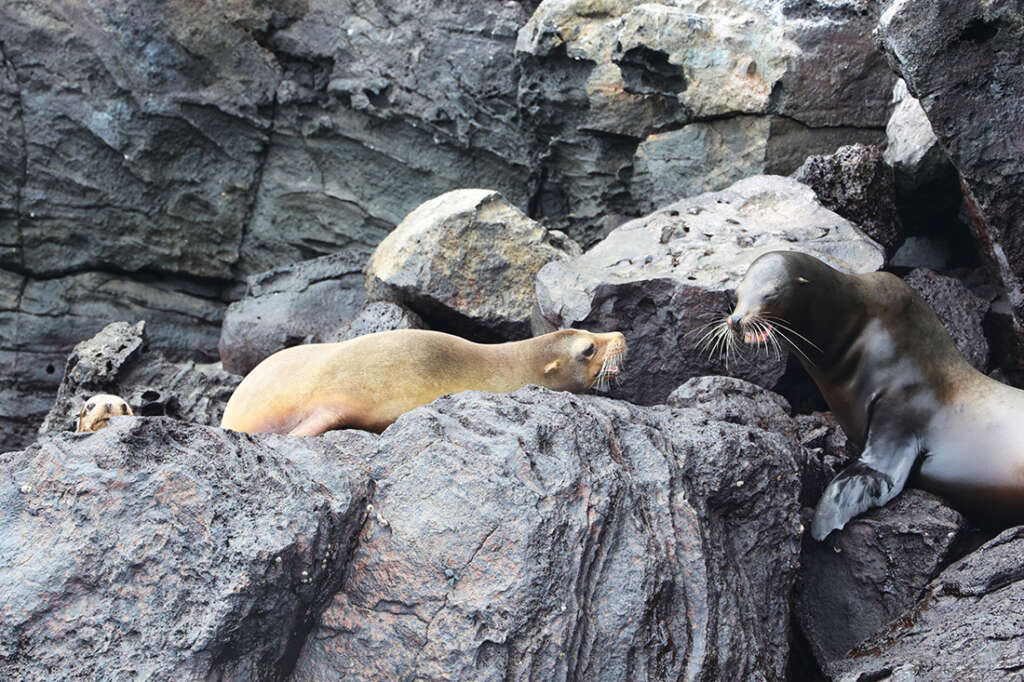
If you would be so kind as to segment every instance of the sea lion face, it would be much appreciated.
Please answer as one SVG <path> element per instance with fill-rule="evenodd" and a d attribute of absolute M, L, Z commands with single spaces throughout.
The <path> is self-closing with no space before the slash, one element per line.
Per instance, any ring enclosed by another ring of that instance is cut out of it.
<path fill-rule="evenodd" d="M 558 332 L 554 358 L 544 367 L 545 385 L 560 390 L 579 392 L 592 388 L 605 391 L 620 372 L 627 349 L 625 337 L 619 332 L 595 333 L 572 329 Z"/>
<path fill-rule="evenodd" d="M 111 416 L 134 415 L 128 404 L 119 396 L 108 394 L 98 394 L 88 399 L 78 414 L 78 420 L 76 432 L 94 432 L 109 425 L 109 420 Z"/>
<path fill-rule="evenodd" d="M 800 265 L 805 256 L 794 252 L 768 252 L 753 262 L 736 289 L 737 303 L 727 319 L 728 327 L 737 339 L 748 345 L 776 345 L 775 334 L 787 336 L 786 332 L 800 335 L 794 327 L 798 322 L 795 313 L 806 307 L 806 298 L 810 281 L 802 272 Z"/>

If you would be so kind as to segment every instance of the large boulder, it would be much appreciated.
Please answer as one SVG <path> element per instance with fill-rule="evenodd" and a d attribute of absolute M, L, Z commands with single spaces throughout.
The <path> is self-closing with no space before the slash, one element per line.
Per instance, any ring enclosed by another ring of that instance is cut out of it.
<path fill-rule="evenodd" d="M 844 659 L 829 667 L 833 680 L 845 682 L 870 679 L 1019 680 L 1024 651 L 1021 640 L 1020 614 L 1024 609 L 1024 587 L 1020 558 L 1024 549 L 1024 526 L 1006 531 L 950 566 L 929 584 L 922 599 L 881 631 L 862 642 Z"/>
<path fill-rule="evenodd" d="M 349 322 L 360 313 L 366 300 L 363 284 L 363 269 L 370 254 L 369 248 L 353 248 L 318 258 L 284 266 L 249 277 L 245 296 L 228 307 L 225 313 L 218 346 L 221 360 L 226 370 L 241 375 L 247 374 L 256 364 L 274 352 L 299 343 L 308 342 Z"/>
<path fill-rule="evenodd" d="M 918 98 L 937 138 L 947 152 L 960 177 L 977 241 L 1005 292 L 1009 304 L 1011 329 L 1016 339 L 1016 357 L 1024 356 L 1024 235 L 1022 220 L 1024 213 L 1024 157 L 1017 142 L 1024 127 L 1024 72 L 1019 65 L 1024 61 L 1024 16 L 1019 0 L 999 0 L 983 3 L 937 3 L 926 0 L 900 0 L 888 3 L 880 18 L 877 33 L 892 65 L 903 77 L 911 94 Z"/>
<path fill-rule="evenodd" d="M 354 542 L 363 523 L 372 485 L 357 456 L 373 443 L 371 435 L 352 432 L 314 441 L 274 436 L 258 438 L 164 418 L 114 417 L 110 426 L 92 434 L 61 433 L 44 436 L 26 450 L 0 455 L 0 657 L 0 675 L 5 679 L 35 680 L 112 679 L 143 675 L 155 679 L 284 679 L 306 635 L 347 571 Z"/>
<path fill-rule="evenodd" d="M 379 482 L 371 513 L 345 583 L 304 647 L 293 676 L 294 680 L 423 678 L 428 679 L 715 679 L 776 680 L 784 677 L 788 655 L 789 596 L 799 548 L 797 441 L 749 424 L 763 419 L 750 410 L 751 391 L 773 404 L 761 388 L 739 390 L 740 405 L 729 402 L 737 387 L 712 381 L 683 391 L 695 397 L 692 406 L 643 408 L 617 401 L 529 387 L 505 396 L 461 392 L 404 415 L 381 436 L 372 467 Z"/>
<path fill-rule="evenodd" d="M 909 488 L 883 508 L 873 509 L 851 521 L 842 531 L 819 543 L 805 536 L 794 608 L 796 619 L 820 666 L 825 670 L 857 644 L 880 629 L 915 604 L 926 586 L 948 559 L 966 524 L 962 516 L 933 495 Z"/>
<path fill-rule="evenodd" d="M 56 396 L 40 428 L 41 433 L 74 429 L 78 412 L 87 399 L 96 393 L 112 393 L 126 400 L 136 415 L 153 416 L 167 416 L 197 424 L 218 425 L 226 402 L 240 381 L 239 377 L 213 365 L 204 365 L 191 362 L 173 362 L 149 345 L 145 322 L 139 321 L 133 325 L 126 322 L 112 323 L 93 337 L 78 344 L 67 359 L 64 375 Z"/>
<path fill-rule="evenodd" d="M 550 232 L 504 200 L 497 192 L 479 189 L 451 191 L 424 203 L 409 215 L 376 248 L 366 268 L 366 291 L 371 300 L 389 300 L 404 304 L 424 318 L 431 327 L 482 340 L 510 340 L 529 337 L 536 274 L 544 264 L 580 255 L 579 247 L 559 232 Z"/>
<path fill-rule="evenodd" d="M 750 264 L 759 254 L 775 249 L 807 251 L 848 272 L 874 272 L 883 265 L 883 249 L 846 220 L 821 206 L 810 187 L 781 176 L 757 176 L 740 181 L 720 192 L 707 193 L 672 204 L 648 216 L 624 224 L 579 258 L 547 264 L 538 274 L 535 334 L 553 328 L 578 327 L 599 331 L 618 329 L 625 335 L 631 347 L 626 369 L 612 394 L 646 405 L 663 401 L 673 389 L 688 378 L 708 374 L 728 374 L 772 387 L 784 371 L 785 355 L 744 353 L 728 356 L 707 345 L 710 326 L 722 320 L 731 307 L 730 294 Z"/>

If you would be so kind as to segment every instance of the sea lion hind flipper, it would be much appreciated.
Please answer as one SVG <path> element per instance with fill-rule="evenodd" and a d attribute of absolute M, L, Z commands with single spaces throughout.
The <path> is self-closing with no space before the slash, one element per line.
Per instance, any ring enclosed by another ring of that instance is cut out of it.
<path fill-rule="evenodd" d="M 829 483 L 816 508 L 810 535 L 820 542 L 833 530 L 842 529 L 850 519 L 873 507 L 885 505 L 901 492 L 920 451 L 915 439 L 903 447 L 887 448 L 888 454 L 884 457 L 875 457 L 870 442 L 859 459 L 848 466 Z"/>
<path fill-rule="evenodd" d="M 330 430 L 344 426 L 349 422 L 336 410 L 321 406 L 314 409 L 287 434 L 291 436 L 318 436 Z"/>

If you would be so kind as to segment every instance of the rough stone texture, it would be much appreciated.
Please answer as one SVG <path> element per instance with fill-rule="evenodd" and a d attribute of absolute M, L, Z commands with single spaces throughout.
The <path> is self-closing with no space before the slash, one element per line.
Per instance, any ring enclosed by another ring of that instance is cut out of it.
<path fill-rule="evenodd" d="M 903 238 L 895 203 L 895 187 L 892 169 L 885 163 L 877 147 L 861 145 L 841 146 L 833 155 L 809 157 L 793 175 L 795 179 L 811 187 L 822 204 L 853 223 L 892 254 Z"/>
<path fill-rule="evenodd" d="M 800 502 L 803 507 L 815 507 L 828 484 L 851 460 L 860 454 L 860 449 L 849 441 L 845 433 L 831 412 L 815 412 L 808 414 L 800 414 L 794 415 L 799 441 L 804 447 L 804 457 L 802 461 L 801 490 Z"/>
<path fill-rule="evenodd" d="M 909 488 L 884 507 L 873 509 L 851 521 L 842 532 L 834 534 L 821 543 L 805 537 L 795 602 L 796 618 L 820 665 L 825 670 L 854 646 L 879 630 L 914 604 L 948 557 L 966 524 L 962 516 L 932 494 Z"/>
<path fill-rule="evenodd" d="M 700 195 L 668 206 L 651 215 L 623 225 L 578 259 L 548 264 L 538 275 L 534 333 L 572 326 L 598 331 L 619 329 L 631 344 L 627 366 L 612 394 L 642 404 L 658 403 L 688 377 L 725 373 L 770 387 L 783 375 L 784 358 L 745 353 L 726 359 L 701 348 L 702 325 L 719 321 L 731 308 L 729 296 L 752 260 L 765 251 L 776 249 L 806 250 L 845 270 L 859 272 L 876 271 L 883 263 L 882 248 L 841 217 L 821 207 L 810 188 L 791 179 L 778 176 L 756 176 L 736 183 L 725 191 Z"/>
<path fill-rule="evenodd" d="M 988 311 L 990 302 L 970 290 L 961 280 L 924 269 L 917 269 L 905 276 L 905 281 L 920 294 L 937 314 L 959 349 L 970 364 L 980 371 L 985 372 L 989 371 L 989 344 L 982 327 L 982 323 Z"/>
<path fill-rule="evenodd" d="M 400 329 L 422 329 L 427 328 L 422 320 L 417 314 L 398 304 L 383 301 L 366 303 L 361 311 L 351 320 L 331 331 L 315 335 L 312 340 L 316 342 L 337 342 L 347 340 L 367 334 Z"/>
<path fill-rule="evenodd" d="M 523 66 L 520 101 L 527 121 L 550 135 L 537 202 L 549 218 L 559 217 L 592 228 L 584 235 L 572 226 L 569 233 L 587 246 L 615 223 L 609 217 L 637 214 L 702 191 L 717 190 L 748 174 L 793 172 L 809 153 L 828 153 L 844 143 L 879 143 L 888 112 L 893 76 L 869 38 L 877 9 L 875 3 L 701 1 L 646 3 L 623 0 L 594 4 L 585 0 L 545 0 L 520 32 L 516 46 Z"/>
<path fill-rule="evenodd" d="M 987 257 L 1007 295 L 1013 315 L 1013 329 L 1018 339 L 1024 338 L 1024 192 L 1024 154 L 1021 146 L 1024 111 L 1019 105 L 1024 98 L 1024 14 L 1019 0 L 1000 0 L 984 3 L 934 3 L 927 0 L 900 0 L 887 5 L 879 21 L 878 34 L 894 68 L 902 75 L 911 93 L 919 99 L 935 133 L 959 173 L 979 247 Z"/>
<path fill-rule="evenodd" d="M 218 425 L 225 405 L 241 378 L 213 365 L 198 365 L 191 361 L 176 363 L 167 360 L 162 353 L 149 347 L 146 323 L 141 321 L 133 325 L 126 322 L 111 323 L 95 336 L 78 344 L 68 357 L 63 379 L 54 401 L 39 431 L 74 430 L 76 416 L 86 398 L 98 393 L 112 393 L 126 400 L 138 416 L 167 416 L 197 424 Z"/>
<path fill-rule="evenodd" d="M 850 652 L 849 656 L 831 667 L 833 679 L 844 682 L 872 679 L 912 680 L 917 679 L 963 680 L 972 682 L 1019 679 L 1024 652 L 1020 635 L 1024 596 L 1020 557 L 1024 551 L 1024 526 L 1006 531 L 946 569 L 928 585 L 923 598 L 912 608 Z"/>
<path fill-rule="evenodd" d="M 209 361 L 216 358 L 216 341 L 224 305 L 207 297 L 210 292 L 203 285 L 168 277 L 145 282 L 107 273 L 93 272 L 52 279 L 27 278 L 12 272 L 0 271 L 0 434 L 0 451 L 14 449 L 30 442 L 51 404 L 62 377 L 62 369 L 70 349 L 77 343 L 96 334 L 114 319 L 146 319 L 149 341 L 175 360 Z"/>
<path fill-rule="evenodd" d="M 144 677 L 155 679 L 282 679 L 287 675 L 305 636 L 344 577 L 354 542 L 365 517 L 372 484 L 358 457 L 373 437 L 355 431 L 328 439 L 259 438 L 161 418 L 118 417 L 106 428 L 89 435 L 65 433 L 44 436 L 26 450 L 0 455 L 0 650 L 0 675 L 5 679 L 57 680 Z"/>
<path fill-rule="evenodd" d="M 293 680 L 412 678 L 492 680 L 513 679 L 782 679 L 788 654 L 788 597 L 799 547 L 796 456 L 800 448 L 794 439 L 746 425 L 746 407 L 727 406 L 733 383 L 727 380 L 723 399 L 688 408 L 640 407 L 600 397 L 555 393 L 533 386 L 502 396 L 469 392 L 445 397 L 403 416 L 381 436 L 373 467 L 380 486 L 346 581 L 300 656 Z M 732 412 L 739 424 L 720 419 L 722 411 Z M 690 393 L 715 392 L 714 385 Z"/>
<path fill-rule="evenodd" d="M 224 316 L 219 343 L 220 358 L 226 370 L 241 375 L 247 374 L 257 363 L 274 352 L 306 341 L 349 322 L 359 314 L 366 300 L 363 284 L 363 268 L 370 254 L 369 248 L 351 248 L 334 254 L 285 266 L 249 277 L 245 297 L 229 306 Z"/>
<path fill-rule="evenodd" d="M 371 300 L 390 300 L 404 304 L 424 318 L 431 327 L 482 340 L 511 340 L 529 337 L 536 273 L 547 263 L 580 255 L 578 246 L 559 232 L 550 232 L 504 200 L 497 192 L 478 188 L 449 192 L 424 203 L 411 213 L 376 248 L 366 268 L 366 291 Z"/>

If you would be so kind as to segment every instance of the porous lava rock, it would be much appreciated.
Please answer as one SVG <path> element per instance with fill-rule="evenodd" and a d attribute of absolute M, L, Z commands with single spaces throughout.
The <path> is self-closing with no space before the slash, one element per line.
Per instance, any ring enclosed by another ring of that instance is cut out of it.
<path fill-rule="evenodd" d="M 79 343 L 68 357 L 63 379 L 53 403 L 40 428 L 41 433 L 74 429 L 78 412 L 89 397 L 98 393 L 109 393 L 120 396 L 127 401 L 136 415 L 153 416 L 167 416 L 194 423 L 210 425 L 219 425 L 224 406 L 240 380 L 238 376 L 224 371 L 219 366 L 198 364 L 190 361 L 176 363 L 168 360 L 161 352 L 150 348 L 144 320 L 133 324 L 122 322 L 112 323 L 93 337 Z"/>

